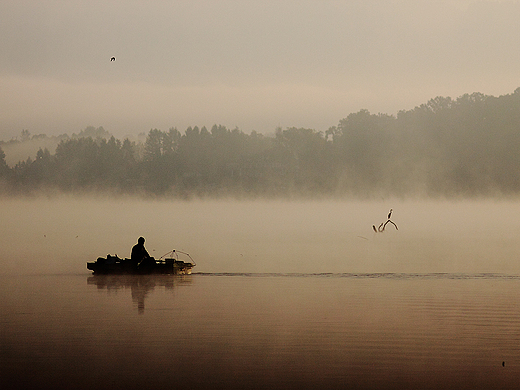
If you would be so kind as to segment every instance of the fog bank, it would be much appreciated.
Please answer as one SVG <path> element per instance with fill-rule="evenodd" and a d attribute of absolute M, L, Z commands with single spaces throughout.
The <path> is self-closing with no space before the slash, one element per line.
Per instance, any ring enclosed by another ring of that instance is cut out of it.
<path fill-rule="evenodd" d="M 140 236 L 145 236 L 147 250 L 156 258 L 174 249 L 188 252 L 197 262 L 194 272 L 322 273 L 372 273 L 376 272 L 413 273 L 449 272 L 454 273 L 495 273 L 520 274 L 520 266 L 516 260 L 520 249 L 518 238 L 520 207 L 516 202 L 471 201 L 459 202 L 432 201 L 418 202 L 391 200 L 376 202 L 318 201 L 296 202 L 274 201 L 196 201 L 190 202 L 81 199 L 62 198 L 33 200 L 3 200 L 0 204 L 0 211 L 6 223 L 0 227 L 3 244 L 0 253 L 2 274 L 61 273 L 88 274 L 85 263 L 107 254 L 129 257 L 131 248 Z M 390 208 L 394 209 L 391 217 L 400 230 L 388 225 L 384 233 L 375 233 L 371 227 L 385 221 Z"/>

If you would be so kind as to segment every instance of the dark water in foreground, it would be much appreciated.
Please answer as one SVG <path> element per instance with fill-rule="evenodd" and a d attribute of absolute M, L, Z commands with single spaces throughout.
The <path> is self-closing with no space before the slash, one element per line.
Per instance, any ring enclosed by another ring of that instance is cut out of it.
<path fill-rule="evenodd" d="M 0 373 L 2 388 L 107 389 L 187 389 L 194 388 L 229 389 L 300 388 L 407 389 L 453 388 L 466 389 L 516 388 L 520 375 L 520 276 L 499 274 L 260 274 L 204 273 L 183 277 L 95 277 L 88 275 L 20 275 L 0 276 L 0 330 Z"/>

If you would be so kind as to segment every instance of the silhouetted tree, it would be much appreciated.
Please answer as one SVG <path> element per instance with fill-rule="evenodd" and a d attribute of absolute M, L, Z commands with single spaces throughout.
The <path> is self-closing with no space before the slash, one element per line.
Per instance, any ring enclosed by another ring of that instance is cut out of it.
<path fill-rule="evenodd" d="M 101 126 L 97 128 L 96 128 L 92 126 L 89 126 L 79 132 L 77 136 L 73 135 L 73 138 L 84 138 L 103 139 L 103 138 L 107 139 L 111 137 L 111 134 L 102 127 Z"/>
<path fill-rule="evenodd" d="M 188 127 L 183 134 L 173 127 L 166 132 L 156 129 L 151 129 L 145 139 L 135 142 L 126 139 L 122 142 L 111 136 L 102 128 L 88 127 L 72 138 L 65 135 L 53 138 L 58 143 L 54 154 L 42 147 L 33 156 L 11 167 L 7 165 L 4 152 L 0 148 L 0 175 L 6 186 L 19 191 L 32 191 L 39 188 L 56 187 L 66 191 L 101 190 L 181 196 L 215 196 L 236 193 L 252 196 L 287 196 L 293 193 L 305 196 L 333 194 L 352 194 L 358 196 L 404 196 L 416 193 L 437 196 L 489 196 L 499 194 L 520 195 L 520 88 L 512 94 L 496 97 L 476 93 L 463 95 L 456 99 L 437 97 L 411 110 L 401 111 L 395 116 L 370 113 L 367 109 L 352 113 L 324 133 L 313 129 L 299 128 L 277 128 L 275 138 L 252 132 L 249 136 L 237 128 L 231 130 L 219 124 L 210 128 Z M 27 129 L 16 139 L 0 143 L 5 148 L 49 139 L 44 135 L 32 136 Z"/>
<path fill-rule="evenodd" d="M 0 146 L 0 178 L 6 178 L 9 172 L 9 168 L 6 162 L 5 157 L 6 157 L 4 152 Z"/>

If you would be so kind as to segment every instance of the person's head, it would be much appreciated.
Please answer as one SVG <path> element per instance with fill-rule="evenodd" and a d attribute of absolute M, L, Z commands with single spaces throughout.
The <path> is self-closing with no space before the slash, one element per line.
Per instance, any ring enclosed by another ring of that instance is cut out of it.
<path fill-rule="evenodd" d="M 143 245 L 145 241 L 144 237 L 139 237 L 138 242 L 139 244 Z"/>

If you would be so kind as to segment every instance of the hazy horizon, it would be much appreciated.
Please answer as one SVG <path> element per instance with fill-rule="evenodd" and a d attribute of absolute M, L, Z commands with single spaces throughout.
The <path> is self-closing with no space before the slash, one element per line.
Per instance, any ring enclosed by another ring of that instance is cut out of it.
<path fill-rule="evenodd" d="M 27 128 L 32 134 L 54 135 L 77 132 L 88 126 L 102 126 L 117 137 L 146 132 L 152 128 L 167 129 L 174 126 L 182 130 L 190 126 L 208 126 L 219 124 L 244 131 L 273 132 L 276 127 L 305 127 L 323 131 L 351 113 L 361 109 L 391 114 L 410 109 L 436 96 L 455 97 L 474 92 L 497 96 L 510 93 L 520 85 L 517 68 L 519 57 L 515 49 L 520 42 L 519 26 L 516 20 L 520 7 L 516 1 L 350 1 L 230 1 L 150 2 L 78 1 L 58 2 L 21 0 L 1 2 L 0 8 L 0 87 L 5 92 L 0 100 L 0 139 L 8 140 Z"/>
<path fill-rule="evenodd" d="M 382 199 L 370 201 L 327 200 L 315 201 L 257 200 L 253 201 L 213 200 L 180 201 L 86 196 L 59 196 L 54 198 L 46 197 L 2 199 L 1 210 L 10 223 L 0 230 L 6 244 L 0 253 L 4 261 L 0 274 L 88 273 L 86 262 L 108 254 L 127 257 L 139 236 L 145 236 L 148 252 L 158 258 L 173 249 L 189 252 L 197 264 L 193 272 L 332 273 L 489 273 L 519 274 L 520 268 L 516 259 L 520 244 L 517 239 L 519 203 L 514 201 L 479 200 L 467 201 Z M 391 218 L 399 230 L 389 225 L 383 233 L 375 233 L 371 227 L 385 221 L 390 207 L 393 211 Z"/>

